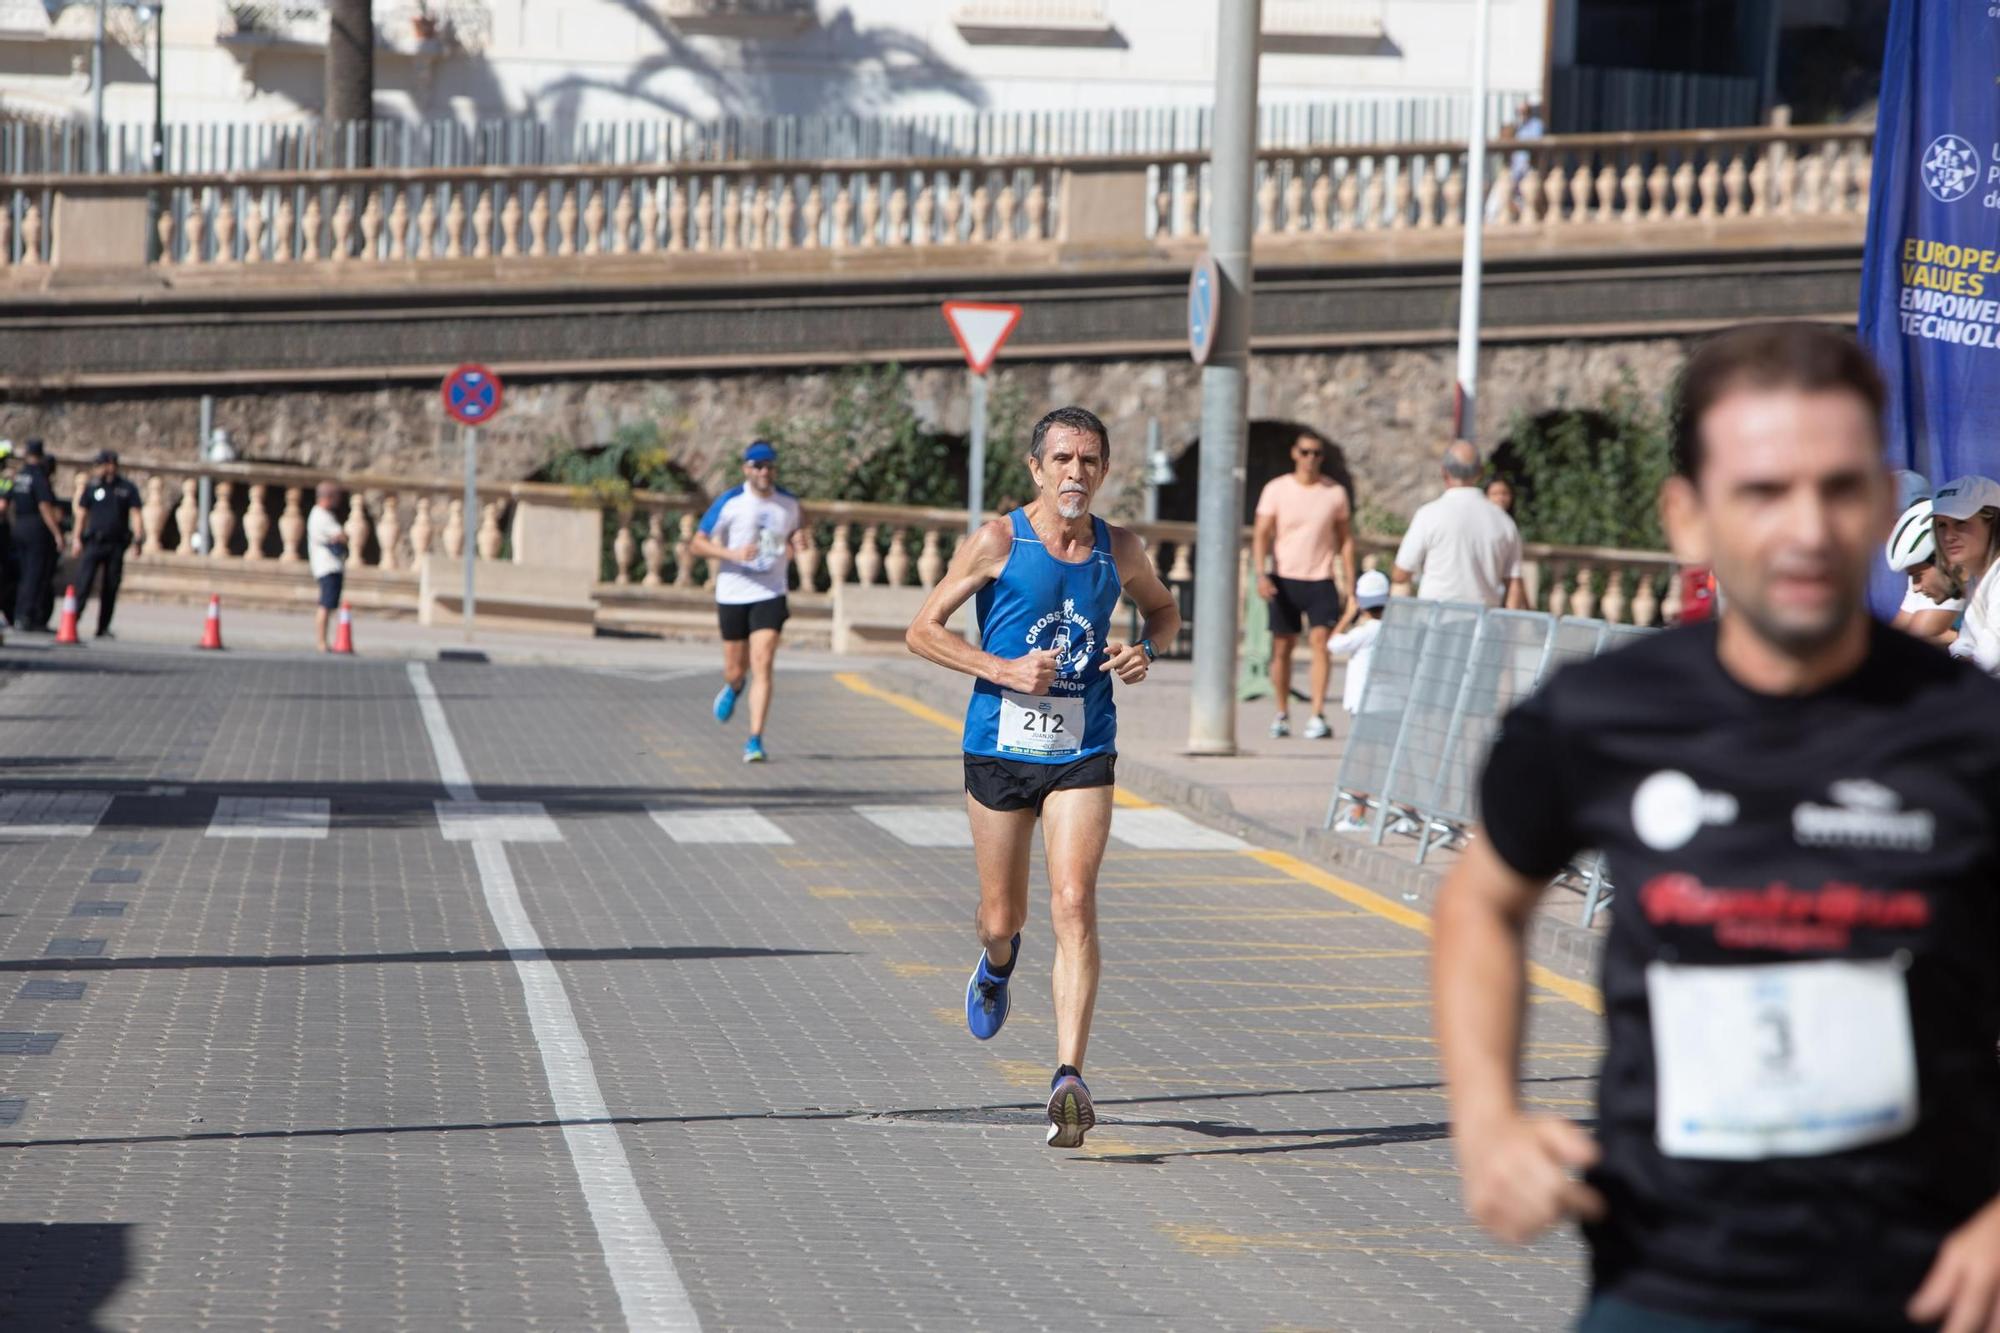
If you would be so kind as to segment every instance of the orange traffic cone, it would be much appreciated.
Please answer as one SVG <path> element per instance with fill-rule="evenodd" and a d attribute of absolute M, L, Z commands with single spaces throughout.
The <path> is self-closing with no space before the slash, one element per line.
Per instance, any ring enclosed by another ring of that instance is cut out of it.
<path fill-rule="evenodd" d="M 340 606 L 334 643 L 331 651 L 336 654 L 354 654 L 352 630 L 351 612 L 348 604 L 344 599 Z"/>
<path fill-rule="evenodd" d="M 75 645 L 80 643 L 78 632 L 78 602 L 74 585 L 67 585 L 65 591 L 55 643 L 59 645 Z"/>
<path fill-rule="evenodd" d="M 203 637 L 197 648 L 203 650 L 222 650 L 224 646 L 222 641 L 220 603 L 220 597 L 212 594 L 207 610 Z"/>

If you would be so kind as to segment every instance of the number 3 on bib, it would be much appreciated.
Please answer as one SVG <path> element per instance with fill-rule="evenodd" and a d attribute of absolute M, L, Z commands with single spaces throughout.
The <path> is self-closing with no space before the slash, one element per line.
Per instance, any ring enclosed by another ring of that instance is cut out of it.
<path fill-rule="evenodd" d="M 1000 698 L 998 748 L 1005 751 L 1042 756 L 1073 754 L 1080 750 L 1085 726 L 1085 705 L 1081 697 L 1033 696 L 1004 691 Z"/>

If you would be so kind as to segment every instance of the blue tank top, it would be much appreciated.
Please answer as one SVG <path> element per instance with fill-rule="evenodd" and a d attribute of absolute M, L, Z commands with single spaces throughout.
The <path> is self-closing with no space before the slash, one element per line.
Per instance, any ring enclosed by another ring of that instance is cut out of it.
<path fill-rule="evenodd" d="M 1106 524 L 1093 516 L 1094 544 L 1088 560 L 1073 564 L 1055 558 L 1036 534 L 1023 508 L 1009 515 L 1014 544 L 1001 574 L 977 593 L 976 604 L 984 649 L 1003 659 L 1019 659 L 1040 648 L 1058 652 L 1058 673 L 1046 696 L 1023 696 L 982 679 L 977 681 L 965 716 L 964 752 L 1033 763 L 1060 764 L 1115 751 L 1116 714 L 1110 673 L 1101 670 L 1121 586 Z"/>

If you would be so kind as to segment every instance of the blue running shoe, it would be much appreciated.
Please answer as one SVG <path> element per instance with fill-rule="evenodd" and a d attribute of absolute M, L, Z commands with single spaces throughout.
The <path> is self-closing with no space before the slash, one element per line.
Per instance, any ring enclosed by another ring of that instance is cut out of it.
<path fill-rule="evenodd" d="M 1095 1124 L 1094 1108 L 1089 1091 L 1080 1076 L 1072 1073 L 1059 1075 L 1055 1080 L 1048 1104 L 1049 1128 L 1046 1143 L 1050 1148 L 1073 1149 L 1081 1146 L 1085 1135 Z"/>
<path fill-rule="evenodd" d="M 743 752 L 743 763 L 759 763 L 766 762 L 767 756 L 759 736 L 752 735 L 746 742 Z"/>
<path fill-rule="evenodd" d="M 966 1013 L 969 1032 L 978 1040 L 989 1040 L 1000 1031 L 1010 1012 L 1009 981 L 1013 967 L 1018 964 L 1021 935 L 1017 932 L 1013 939 L 1009 977 L 996 976 L 990 969 L 983 949 L 966 990 Z"/>
<path fill-rule="evenodd" d="M 740 685 L 726 683 L 715 697 L 713 704 L 713 713 L 718 723 L 727 723 L 732 715 L 740 694 Z"/>

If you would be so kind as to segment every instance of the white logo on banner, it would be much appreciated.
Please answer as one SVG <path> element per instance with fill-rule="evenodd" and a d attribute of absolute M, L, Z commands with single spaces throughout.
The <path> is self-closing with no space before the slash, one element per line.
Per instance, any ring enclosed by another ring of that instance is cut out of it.
<path fill-rule="evenodd" d="M 1968 195 L 1978 180 L 1981 168 L 1979 155 L 1970 143 L 1956 135 L 1946 134 L 1935 138 L 1927 149 L 1920 169 L 1924 185 L 1934 198 L 1943 203 L 1951 203 Z"/>

